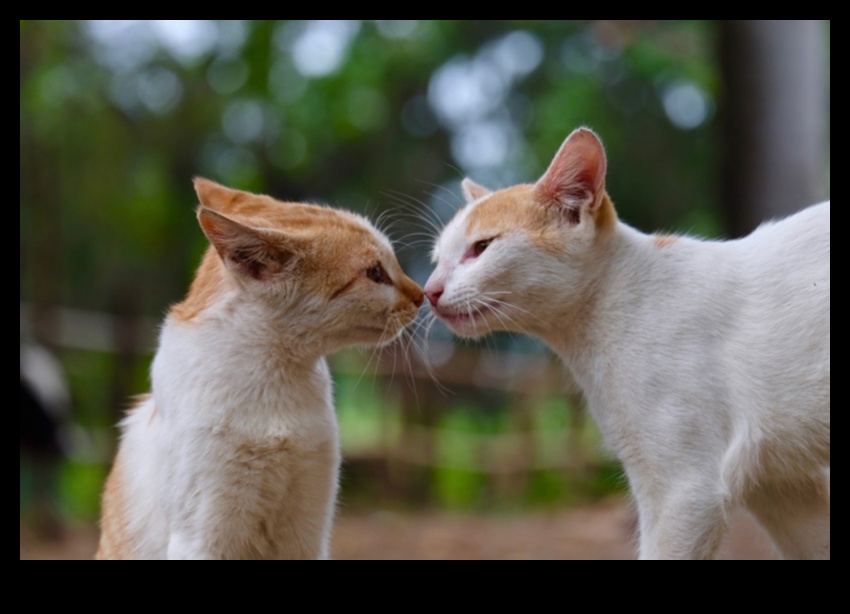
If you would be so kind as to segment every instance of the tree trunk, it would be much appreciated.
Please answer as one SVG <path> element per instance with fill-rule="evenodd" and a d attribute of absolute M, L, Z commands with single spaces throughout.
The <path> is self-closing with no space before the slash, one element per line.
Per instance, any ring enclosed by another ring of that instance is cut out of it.
<path fill-rule="evenodd" d="M 825 163 L 828 149 L 828 88 L 825 55 L 825 24 L 821 21 L 788 21 L 737 20 L 720 22 L 720 53 L 723 87 L 721 98 L 722 146 L 722 201 L 727 229 L 731 236 L 743 236 L 767 219 L 782 217 L 828 197 Z"/>

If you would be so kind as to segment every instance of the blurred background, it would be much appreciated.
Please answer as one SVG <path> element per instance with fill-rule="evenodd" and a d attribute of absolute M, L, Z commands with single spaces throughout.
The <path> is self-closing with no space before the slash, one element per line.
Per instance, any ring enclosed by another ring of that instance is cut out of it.
<path fill-rule="evenodd" d="M 191 178 L 199 174 L 236 188 L 351 209 L 379 220 L 395 241 L 401 264 L 421 285 L 428 278 L 430 240 L 462 203 L 458 184 L 465 175 L 492 189 L 537 179 L 570 131 L 583 124 L 599 133 L 608 151 L 608 188 L 622 220 L 645 231 L 679 231 L 714 237 L 741 237 L 765 219 L 786 214 L 829 196 L 830 21 L 20 21 L 20 321 L 21 355 L 20 474 L 21 558 L 92 556 L 101 491 L 116 446 L 116 425 L 133 394 L 144 393 L 158 325 L 169 305 L 183 298 L 206 242 L 195 220 Z M 380 353 L 352 350 L 331 357 L 345 461 L 335 550 L 336 558 L 629 558 L 633 528 L 619 465 L 601 450 L 599 437 L 561 365 L 539 342 L 517 335 L 496 336 L 478 343 L 458 342 L 438 323 L 411 344 Z M 570 532 L 584 549 L 568 550 Z"/>

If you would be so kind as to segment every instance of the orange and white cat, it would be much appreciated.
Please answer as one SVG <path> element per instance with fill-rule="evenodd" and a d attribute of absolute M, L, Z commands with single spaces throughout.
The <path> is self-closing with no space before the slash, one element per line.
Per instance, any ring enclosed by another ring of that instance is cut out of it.
<path fill-rule="evenodd" d="M 384 344 L 394 339 L 414 318 L 424 298 L 420 287 L 402 272 L 388 239 L 360 215 L 315 205 L 286 202 L 225 187 L 201 178 L 195 180 L 200 224 L 211 244 L 184 301 L 172 307 L 164 323 L 152 369 L 152 392 L 124 418 L 120 446 L 103 495 L 100 545 L 96 557 L 110 559 L 239 559 L 326 558 L 338 484 L 340 455 L 330 376 L 324 356 L 344 346 Z"/>
<path fill-rule="evenodd" d="M 539 182 L 491 192 L 467 179 L 462 183 L 468 204 L 450 221 L 437 240 L 432 255 L 437 267 L 424 288 L 434 313 L 459 335 L 474 338 L 496 330 L 522 331 L 543 339 L 571 370 L 606 441 L 622 462 L 639 512 L 639 551 L 641 558 L 710 558 L 716 553 L 732 506 L 744 504 L 770 533 L 780 551 L 788 558 L 830 558 L 830 204 L 826 201 L 781 221 L 765 224 L 744 239 L 721 242 L 678 236 L 646 235 L 619 221 L 605 188 L 606 159 L 602 145 L 591 131 L 579 128 L 568 137 Z"/>

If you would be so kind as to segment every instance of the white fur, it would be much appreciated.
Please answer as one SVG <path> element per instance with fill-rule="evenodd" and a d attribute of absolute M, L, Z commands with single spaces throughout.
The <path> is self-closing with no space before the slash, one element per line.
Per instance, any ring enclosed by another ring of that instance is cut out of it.
<path fill-rule="evenodd" d="M 211 217 L 211 235 L 223 248 L 226 270 L 220 267 L 218 293 L 197 313 L 188 319 L 178 306 L 166 319 L 152 368 L 152 395 L 129 413 L 122 424 L 123 438 L 104 498 L 103 531 L 100 558 L 183 559 L 327 559 L 337 490 L 340 455 L 330 376 L 324 355 L 345 346 L 363 343 L 373 345 L 390 342 L 415 315 L 421 300 L 421 289 L 401 272 L 386 238 L 364 221 L 349 217 L 372 233 L 374 246 L 355 233 L 348 262 L 337 266 L 346 273 L 329 288 L 325 272 L 296 273 L 276 268 L 283 257 L 245 265 L 247 251 L 226 252 L 230 245 L 256 245 L 257 232 L 217 216 Z M 376 283 L 364 273 L 380 260 L 395 283 Z M 351 280 L 330 299 L 328 291 Z"/>
<path fill-rule="evenodd" d="M 269 558 L 326 558 L 337 485 L 339 459 L 337 427 L 333 409 L 330 378 L 325 360 L 321 357 L 285 359 L 287 340 L 268 336 L 269 331 L 249 324 L 250 320 L 212 315 L 201 325 L 168 320 L 163 328 L 159 348 L 152 368 L 153 396 L 129 414 L 123 425 L 121 460 L 135 533 L 139 558 L 219 558 L 241 552 Z M 258 539 L 269 540 L 260 547 L 254 545 Z"/>
<path fill-rule="evenodd" d="M 504 232 L 476 259 L 461 261 L 469 245 L 481 237 L 469 236 L 468 212 L 496 195 L 475 200 L 445 228 L 435 247 L 436 269 L 425 288 L 435 310 L 457 333 L 474 337 L 498 329 L 528 332 L 545 340 L 571 370 L 607 443 L 624 464 L 640 517 L 640 557 L 645 558 L 710 558 L 716 553 L 731 507 L 742 503 L 755 514 L 787 558 L 829 558 L 830 368 L 830 204 L 822 203 L 779 222 L 765 224 L 744 239 L 715 243 L 680 236 L 667 245 L 622 223 L 602 236 L 586 213 L 575 227 L 564 224 L 562 250 L 545 252 L 521 227 Z M 454 313 L 474 314 L 481 301 L 490 301 L 490 309 L 472 318 L 455 320 Z"/>

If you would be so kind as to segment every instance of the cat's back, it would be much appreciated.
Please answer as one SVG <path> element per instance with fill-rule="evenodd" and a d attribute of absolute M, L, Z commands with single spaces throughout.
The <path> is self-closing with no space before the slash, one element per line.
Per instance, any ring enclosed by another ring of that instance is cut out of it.
<path fill-rule="evenodd" d="M 162 423 L 157 415 L 152 395 L 144 395 L 130 411 L 122 423 L 124 434 L 106 483 L 101 502 L 101 535 L 96 558 L 117 560 L 165 558 L 167 543 L 167 531 L 162 505 L 158 505 L 159 495 L 156 485 L 161 484 L 163 467 L 157 463 L 148 462 L 152 458 L 161 458 L 156 447 L 151 448 L 149 444 L 157 439 Z"/>
<path fill-rule="evenodd" d="M 790 343 L 802 342 L 805 337 L 828 344 L 830 293 L 830 205 L 829 201 L 807 208 L 784 219 L 764 223 L 744 238 L 726 241 L 705 241 L 683 237 L 653 236 L 649 244 L 655 277 L 665 280 L 651 288 L 653 299 L 648 302 L 651 308 L 665 311 L 670 319 L 659 322 L 660 329 L 678 322 L 698 332 L 697 322 L 710 322 L 709 332 L 717 338 L 734 338 L 745 344 L 762 342 L 790 349 Z M 798 351 L 785 353 L 796 355 Z"/>
<path fill-rule="evenodd" d="M 829 283 L 830 227 L 830 200 L 809 207 L 781 220 L 768 222 L 760 226 L 748 236 L 737 242 L 741 258 L 746 259 L 740 264 L 745 264 L 757 274 L 772 281 L 779 279 L 793 279 L 800 277 Z"/>
<path fill-rule="evenodd" d="M 643 249 L 639 256 L 623 262 L 615 290 L 621 296 L 631 291 L 632 300 L 627 311 L 616 311 L 617 318 L 608 318 L 600 334 L 609 360 L 617 362 L 633 382 L 646 382 L 667 391 L 671 383 L 697 397 L 709 396 L 722 406 L 739 406 L 756 415 L 766 410 L 782 412 L 788 407 L 805 407 L 822 417 L 829 412 L 830 329 L 830 206 L 828 202 L 808 208 L 782 220 L 766 223 L 744 238 L 728 241 L 704 241 L 687 237 L 653 236 L 641 244 Z"/>
<path fill-rule="evenodd" d="M 748 320 L 760 323 L 765 332 L 779 326 L 783 333 L 802 342 L 808 336 L 809 343 L 825 341 L 828 350 L 830 297 L 830 202 L 810 207 L 782 220 L 763 224 L 750 235 L 738 241 L 729 242 L 730 250 L 734 256 L 733 263 L 740 276 L 740 282 L 747 291 Z M 778 337 L 775 330 L 769 337 Z"/>
<path fill-rule="evenodd" d="M 783 220 L 764 224 L 742 240 L 729 243 L 734 255 L 742 291 L 739 296 L 740 308 L 734 315 L 732 335 L 726 339 L 723 348 L 728 357 L 728 375 L 733 398 L 741 400 L 741 405 L 758 417 L 770 412 L 773 432 L 800 435 L 808 432 L 810 440 L 818 440 L 822 455 L 828 463 L 829 451 L 830 376 L 830 203 L 826 202 L 808 208 Z"/>

